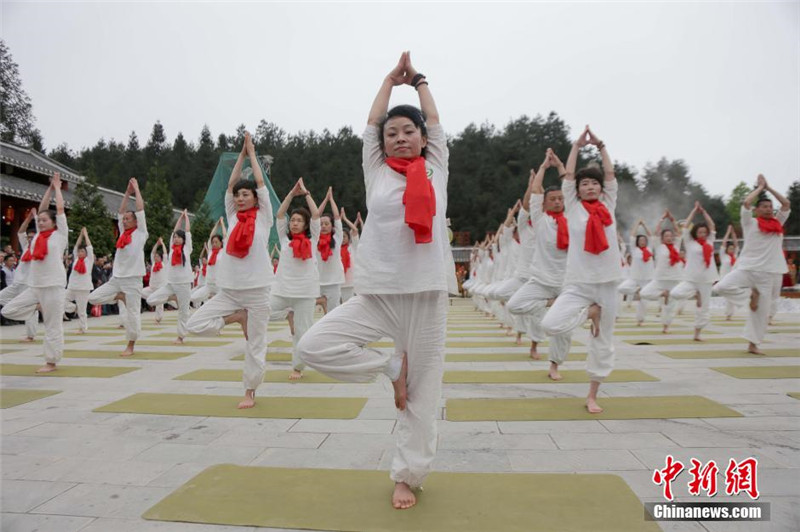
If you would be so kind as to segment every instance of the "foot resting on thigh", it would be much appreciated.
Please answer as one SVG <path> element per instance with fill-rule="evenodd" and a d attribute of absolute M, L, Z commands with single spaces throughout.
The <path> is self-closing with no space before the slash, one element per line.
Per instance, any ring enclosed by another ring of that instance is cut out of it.
<path fill-rule="evenodd" d="M 126 301 L 126 297 L 124 293 L 122 292 L 118 292 L 115 297 L 114 300 L 115 301 L 122 301 L 124 304 Z"/>
<path fill-rule="evenodd" d="M 550 367 L 548 374 L 548 376 L 551 380 L 558 381 L 562 380 L 563 378 L 560 374 L 558 370 L 558 366 L 555 362 L 551 362 Z"/>
<path fill-rule="evenodd" d="M 759 305 L 760 294 L 757 289 L 753 288 L 751 291 L 751 295 L 750 300 L 749 307 L 752 312 L 757 312 Z"/>
<path fill-rule="evenodd" d="M 251 389 L 246 390 L 244 399 L 238 404 L 237 409 L 245 409 L 252 408 L 255 404 L 255 400 L 254 398 L 255 394 L 255 390 Z"/>
<path fill-rule="evenodd" d="M 43 366 L 36 370 L 36 373 L 39 374 L 47 373 L 56 371 L 57 368 L 55 363 L 47 363 L 47 364 Z"/>
<path fill-rule="evenodd" d="M 247 309 L 241 309 L 223 318 L 225 324 L 235 323 L 239 323 L 242 329 L 245 339 L 248 339 L 247 328 Z"/>
<path fill-rule="evenodd" d="M 410 508 L 416 504 L 416 498 L 410 487 L 406 483 L 400 482 L 395 483 L 395 489 L 392 498 L 392 504 L 395 509 L 406 509 Z"/>
<path fill-rule="evenodd" d="M 757 345 L 751 342 L 748 346 L 748 352 L 752 354 L 762 355 L 766 354 L 760 350 Z"/>
<path fill-rule="evenodd" d="M 407 390 L 408 362 L 407 355 L 405 352 L 403 356 L 400 374 L 397 380 L 392 382 L 394 390 L 395 404 L 397 409 L 401 410 L 405 410 L 408 393 Z"/>
<path fill-rule="evenodd" d="M 595 303 L 590 306 L 588 312 L 588 317 L 591 321 L 591 333 L 593 337 L 597 337 L 599 334 L 599 325 L 601 317 L 601 307 Z"/>
<path fill-rule="evenodd" d="M 539 360 L 541 359 L 541 355 L 539 354 L 537 350 L 538 346 L 538 342 L 532 341 L 531 344 L 530 353 L 530 357 L 535 360 Z"/>
<path fill-rule="evenodd" d="M 294 369 L 293 370 L 289 376 L 289 380 L 291 381 L 295 381 L 301 379 L 303 376 L 302 371 Z"/>

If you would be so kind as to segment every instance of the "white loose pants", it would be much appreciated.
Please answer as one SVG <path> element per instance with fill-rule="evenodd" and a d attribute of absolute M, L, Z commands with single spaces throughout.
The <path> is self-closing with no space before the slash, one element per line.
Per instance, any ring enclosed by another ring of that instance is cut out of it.
<path fill-rule="evenodd" d="M 89 303 L 93 305 L 102 304 L 114 304 L 117 293 L 121 292 L 125 294 L 126 301 L 125 305 L 126 309 L 123 324 L 125 327 L 127 341 L 136 341 L 141 333 L 141 309 L 142 277 L 130 277 L 118 278 L 112 277 L 108 282 L 100 286 L 91 292 L 89 296 Z"/>
<path fill-rule="evenodd" d="M 293 370 L 302 371 L 305 365 L 299 356 L 297 347 L 304 334 L 310 329 L 313 324 L 315 305 L 316 307 L 315 298 L 293 298 L 278 296 L 274 294 L 270 296 L 270 305 L 273 316 L 283 316 L 285 311 L 289 309 L 293 310 L 294 327 L 292 361 Z"/>
<path fill-rule="evenodd" d="M 661 299 L 663 290 L 670 291 L 678 285 L 680 281 L 674 280 L 652 280 L 641 289 L 639 295 L 642 300 L 657 301 Z M 663 326 L 668 326 L 672 323 L 677 303 L 670 297 L 668 303 L 662 307 L 661 319 Z"/>
<path fill-rule="evenodd" d="M 218 290 L 215 284 L 207 283 L 202 286 L 197 287 L 192 290 L 190 299 L 192 306 L 198 307 L 216 294 Z"/>
<path fill-rule="evenodd" d="M 84 332 L 88 332 L 88 324 L 87 307 L 90 291 L 90 290 L 67 289 L 65 299 L 65 312 L 70 313 L 77 312 L 79 320 L 80 331 Z"/>
<path fill-rule="evenodd" d="M 247 326 L 248 336 L 246 341 L 243 380 L 245 390 L 256 390 L 263 381 L 266 368 L 267 335 L 270 312 L 270 286 L 240 290 L 230 290 L 220 288 L 216 295 L 208 301 L 192 315 L 187 324 L 188 331 L 192 334 L 204 336 L 217 336 L 225 325 L 223 318 L 243 309 L 247 311 Z"/>
<path fill-rule="evenodd" d="M 148 305 L 153 306 L 162 305 L 174 295 L 177 299 L 179 316 L 177 326 L 177 336 L 184 339 L 188 334 L 187 326 L 190 313 L 191 283 L 168 283 L 155 291 L 146 300 Z"/>
<path fill-rule="evenodd" d="M 531 339 L 536 342 L 542 342 L 546 339 L 547 335 L 542 327 L 541 323 L 547 311 L 547 304 L 548 300 L 559 297 L 561 293 L 561 287 L 554 287 L 541 284 L 534 280 L 530 280 L 516 291 L 506 306 L 512 315 L 525 317 L 529 326 L 528 333 Z M 571 344 L 572 330 L 563 333 L 551 336 L 549 351 L 549 360 L 560 365 L 566 360 Z"/>
<path fill-rule="evenodd" d="M 734 269 L 713 287 L 712 293 L 730 299 L 737 305 L 747 305 L 753 288 L 760 293 L 758 309 L 754 312 L 749 309 L 743 336 L 747 341 L 757 345 L 763 342 L 766 332 L 770 313 L 773 302 L 772 297 L 776 275 L 772 273 L 761 272 L 738 269 Z"/>
<path fill-rule="evenodd" d="M 0 308 L 6 305 L 12 300 L 29 288 L 28 284 L 17 282 L 0 291 Z M 31 338 L 35 338 L 37 330 L 39 317 L 39 312 L 35 310 L 23 320 L 18 321 L 25 321 L 26 333 L 26 337 Z"/>
<path fill-rule="evenodd" d="M 160 304 L 155 306 L 155 318 L 156 322 L 160 322 L 163 318 L 164 308 L 164 304 Z M 142 290 L 142 296 L 145 300 L 151 296 L 159 287 L 148 286 Z"/>
<path fill-rule="evenodd" d="M 441 397 L 448 297 L 445 291 L 429 291 L 414 294 L 366 295 L 360 294 L 324 317 L 310 329 L 298 345 L 300 356 L 309 366 L 331 377 L 348 382 L 369 382 L 382 373 L 390 376 L 391 357 L 389 353 L 366 347 L 368 343 L 387 337 L 392 338 L 395 344 L 395 362 L 405 352 L 408 358 L 408 397 L 406 409 L 398 412 L 398 423 L 396 431 L 396 452 L 391 469 L 391 480 L 415 487 L 421 486 L 431 467 L 437 448 L 437 409 Z"/>
<path fill-rule="evenodd" d="M 674 299 L 678 302 L 683 302 L 698 293 L 701 299 L 701 306 L 696 309 L 694 324 L 695 329 L 702 329 L 709 325 L 710 321 L 710 303 L 712 288 L 712 283 L 699 283 L 688 281 L 682 281 L 670 291 L 670 300 Z"/>
<path fill-rule="evenodd" d="M 629 297 L 629 298 L 635 295 L 637 291 L 641 290 L 649 281 L 645 280 L 627 279 L 621 283 L 618 288 L 619 293 Z M 642 323 L 645 319 L 647 303 L 645 299 L 640 297 L 639 301 L 637 302 L 636 319 L 638 323 Z"/>
<path fill-rule="evenodd" d="M 39 288 L 29 287 L 3 307 L 2 313 L 6 318 L 19 321 L 25 320 L 36 311 L 36 306 L 40 305 L 45 328 L 45 334 L 43 343 L 45 358 L 48 363 L 55 364 L 61 360 L 64 348 L 63 319 L 65 299 L 65 288 L 58 286 Z"/>
<path fill-rule="evenodd" d="M 583 324 L 587 318 L 589 305 L 596 304 L 601 307 L 601 314 L 598 337 L 590 336 L 587 360 L 587 371 L 592 381 L 602 382 L 613 370 L 615 354 L 613 343 L 613 330 L 617 312 L 618 298 L 618 281 L 594 284 L 584 283 L 577 283 L 566 285 L 557 299 L 544 316 L 541 325 L 548 337 L 569 333 Z"/>
<path fill-rule="evenodd" d="M 320 285 L 320 290 L 321 296 L 325 296 L 327 300 L 327 312 L 330 312 L 340 305 L 341 295 L 341 284 L 331 284 L 329 285 Z"/>

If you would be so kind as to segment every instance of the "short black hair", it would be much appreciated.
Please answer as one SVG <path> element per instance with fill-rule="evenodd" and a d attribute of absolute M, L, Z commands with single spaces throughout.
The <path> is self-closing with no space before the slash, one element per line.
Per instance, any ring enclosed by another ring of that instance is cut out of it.
<path fill-rule="evenodd" d="M 600 185 L 602 190 L 604 187 L 604 177 L 603 173 L 600 168 L 594 166 L 590 166 L 581 169 L 577 172 L 575 177 L 576 183 L 576 189 L 580 187 L 580 183 L 582 180 L 589 179 L 596 180 Z"/>
<path fill-rule="evenodd" d="M 289 220 L 295 214 L 301 215 L 304 219 L 306 226 L 305 234 L 309 238 L 311 237 L 310 228 L 310 224 L 311 216 L 310 212 L 307 208 L 301 207 L 297 207 L 290 212 Z M 291 229 L 288 229 L 288 237 L 291 241 L 292 236 Z"/>
<path fill-rule="evenodd" d="M 546 200 L 548 193 L 557 191 L 561 191 L 561 186 L 559 185 L 552 185 L 545 188 L 543 195 L 543 199 Z"/>
<path fill-rule="evenodd" d="M 253 195 L 255 196 L 256 202 L 256 206 L 258 206 L 258 202 L 257 187 L 255 181 L 245 179 L 241 179 L 232 187 L 232 194 L 235 196 L 240 190 L 245 189 L 252 191 Z"/>
<path fill-rule="evenodd" d="M 647 235 L 641 234 L 639 235 L 637 235 L 636 238 L 635 243 L 637 246 L 638 248 L 640 238 L 644 238 L 646 240 L 645 241 L 644 245 L 647 246 L 649 241 Z"/>
<path fill-rule="evenodd" d="M 770 202 L 768 203 L 772 204 L 772 201 L 770 197 L 763 193 L 758 196 L 755 205 L 757 208 L 761 203 L 766 202 Z"/>
<path fill-rule="evenodd" d="M 426 116 L 424 112 L 415 106 L 406 104 L 396 106 L 389 110 L 387 114 L 379 124 L 379 141 L 381 149 L 384 150 L 384 143 L 383 139 L 385 123 L 392 118 L 397 117 L 406 117 L 420 130 L 422 137 L 427 138 L 428 135 L 426 123 Z M 424 158 L 427 149 L 423 148 L 421 154 Z"/>
<path fill-rule="evenodd" d="M 217 234 L 215 234 L 210 237 L 210 240 L 214 240 L 215 238 L 219 240 L 220 244 L 224 243 L 223 242 L 221 235 Z"/>
<path fill-rule="evenodd" d="M 40 214 L 43 213 L 48 215 L 52 222 L 56 223 L 56 211 L 51 209 L 49 209 L 45 210 L 39 211 Z"/>
<path fill-rule="evenodd" d="M 696 240 L 699 229 L 705 227 L 708 231 L 710 236 L 710 229 L 707 224 L 708 223 L 702 222 L 700 222 L 692 227 L 690 231 L 691 237 Z"/>

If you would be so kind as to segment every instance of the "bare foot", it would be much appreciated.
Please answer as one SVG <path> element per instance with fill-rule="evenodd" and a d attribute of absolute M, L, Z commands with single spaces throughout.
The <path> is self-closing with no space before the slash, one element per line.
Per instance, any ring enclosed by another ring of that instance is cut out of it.
<path fill-rule="evenodd" d="M 75 334 L 83 335 L 87 333 L 88 331 L 80 329 L 75 331 Z"/>
<path fill-rule="evenodd" d="M 121 329 L 125 329 L 125 326 L 122 324 L 121 324 L 117 326 L 119 327 L 117 328 Z"/>
<path fill-rule="evenodd" d="M 538 346 L 538 342 L 532 341 L 531 344 L 530 353 L 530 357 L 535 360 L 539 360 L 541 359 L 541 355 L 539 354 L 537 350 Z"/>
<path fill-rule="evenodd" d="M 516 338 L 515 344 L 519 346 L 520 345 L 522 344 L 522 333 L 517 333 Z"/>
<path fill-rule="evenodd" d="M 548 374 L 548 376 L 551 380 L 558 381 L 562 380 L 563 378 L 560 374 L 558 370 L 558 366 L 555 362 L 551 362 L 550 368 Z"/>
<path fill-rule="evenodd" d="M 20 338 L 20 342 L 25 343 L 29 343 L 34 342 L 35 339 L 32 337 L 25 337 L 21 339 Z"/>
<path fill-rule="evenodd" d="M 255 390 L 250 389 L 246 390 L 244 399 L 238 404 L 237 409 L 246 409 L 251 408 L 255 406 L 255 401 L 254 397 L 255 393 Z"/>
<path fill-rule="evenodd" d="M 157 325 L 161 325 L 160 324 L 162 320 L 157 318 L 156 317 L 155 322 Z"/>
<path fill-rule="evenodd" d="M 760 350 L 757 345 L 753 343 L 749 343 L 748 348 L 748 352 L 752 354 L 761 355 L 765 355 L 765 353 Z"/>
<path fill-rule="evenodd" d="M 591 398 L 587 398 L 586 407 L 589 413 L 595 414 L 603 412 L 603 408 L 602 408 L 597 404 L 596 400 Z"/>
<path fill-rule="evenodd" d="M 396 408 L 400 410 L 405 410 L 408 392 L 407 391 L 408 361 L 406 352 L 403 355 L 401 370 L 400 374 L 397 380 L 392 382 L 394 390 L 395 402 Z"/>
<path fill-rule="evenodd" d="M 505 335 L 508 336 L 512 336 L 514 333 L 512 328 L 507 328 Z"/>
<path fill-rule="evenodd" d="M 695 330 L 694 341 L 698 342 L 702 342 L 703 341 L 700 336 L 701 332 L 701 329 L 696 328 Z"/>
<path fill-rule="evenodd" d="M 669 327 L 668 325 L 664 325 L 662 330 L 662 334 L 668 334 L 669 332 Z"/>
<path fill-rule="evenodd" d="M 289 377 L 289 381 L 296 381 L 301 379 L 303 375 L 301 371 L 299 370 L 294 370 L 290 373 Z"/>
<path fill-rule="evenodd" d="M 246 309 L 241 309 L 229 315 L 224 317 L 224 324 L 239 323 L 242 329 L 245 339 L 248 339 L 247 328 L 247 318 L 248 314 Z"/>
<path fill-rule="evenodd" d="M 57 370 L 56 364 L 52 363 L 47 363 L 47 364 L 43 366 L 36 370 L 36 374 L 41 374 L 53 372 Z"/>
<path fill-rule="evenodd" d="M 637 327 L 641 327 L 643 325 L 643 321 L 637 321 Z"/>
<path fill-rule="evenodd" d="M 115 297 L 114 300 L 117 301 L 122 301 L 124 304 L 126 301 L 126 297 L 124 293 L 122 292 L 118 292 Z"/>
<path fill-rule="evenodd" d="M 726 317 L 726 321 L 732 321 L 732 315 L 727 315 Z"/>
<path fill-rule="evenodd" d="M 178 337 L 173 342 L 174 345 L 182 345 L 184 344 L 184 340 L 182 337 Z"/>
<path fill-rule="evenodd" d="M 416 497 L 408 485 L 402 482 L 396 482 L 394 492 L 392 498 L 392 504 L 395 509 L 406 509 L 410 508 L 416 504 Z"/>
<path fill-rule="evenodd" d="M 134 353 L 134 347 L 135 343 L 133 342 L 129 342 L 126 348 L 120 355 L 122 357 L 129 357 L 133 355 Z"/>
<path fill-rule="evenodd" d="M 591 321 L 591 333 L 593 337 L 598 337 L 599 333 L 599 326 L 601 315 L 601 307 L 595 303 L 590 306 L 588 313 L 588 317 Z"/>
<path fill-rule="evenodd" d="M 756 312 L 758 310 L 760 294 L 757 289 L 753 288 L 751 292 L 749 307 L 752 312 Z"/>

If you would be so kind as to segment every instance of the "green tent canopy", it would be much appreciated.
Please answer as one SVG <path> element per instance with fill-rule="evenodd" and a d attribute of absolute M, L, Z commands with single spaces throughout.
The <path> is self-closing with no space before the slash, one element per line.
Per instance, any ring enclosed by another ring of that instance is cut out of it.
<path fill-rule="evenodd" d="M 224 152 L 220 156 L 213 178 L 205 195 L 204 202 L 209 208 L 211 220 L 216 220 L 220 217 L 225 218 L 227 227 L 230 225 L 225 212 L 224 198 L 230 176 L 239 154 L 235 152 Z M 281 204 L 271 184 L 270 178 L 269 165 L 264 166 L 264 158 L 258 158 L 262 173 L 265 177 L 265 181 L 273 211 L 273 223 L 269 240 L 270 255 L 273 255 L 272 250 L 279 245 L 279 241 L 276 229 L 274 216 Z M 244 179 L 253 180 L 253 173 L 249 159 L 245 157 L 242 173 Z"/>

